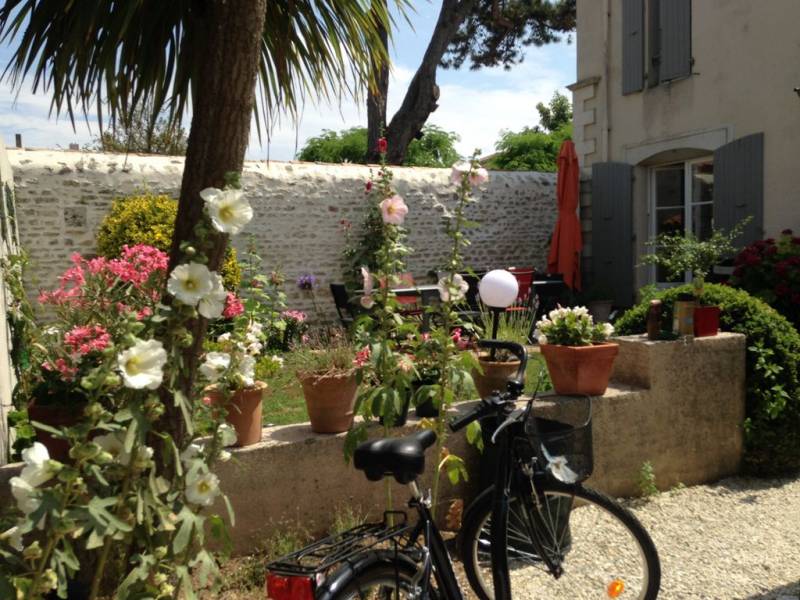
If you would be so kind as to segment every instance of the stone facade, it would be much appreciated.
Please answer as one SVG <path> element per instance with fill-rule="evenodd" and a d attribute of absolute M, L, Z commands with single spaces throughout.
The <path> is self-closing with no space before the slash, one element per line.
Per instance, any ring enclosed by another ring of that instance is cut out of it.
<path fill-rule="evenodd" d="M 7 411 L 12 407 L 11 399 L 14 382 L 14 373 L 10 359 L 11 337 L 7 315 L 10 300 L 7 296 L 7 291 L 0 272 L 0 465 L 7 463 L 8 453 Z M 0 260 L 16 251 L 18 240 L 16 225 L 13 181 L 11 168 L 4 144 L 0 140 Z"/>
<path fill-rule="evenodd" d="M 10 151 L 16 184 L 21 244 L 31 255 L 33 266 L 28 284 L 29 293 L 52 285 L 67 265 L 72 252 L 93 253 L 95 234 L 113 199 L 145 190 L 178 196 L 183 163 L 183 158 L 56 151 Z M 255 209 L 255 218 L 235 241 L 241 247 L 247 243 L 247 234 L 253 234 L 267 269 L 278 267 L 287 275 L 287 290 L 290 306 L 309 311 L 313 309 L 311 299 L 302 295 L 292 283 L 300 274 L 313 273 L 319 281 L 318 303 L 326 318 L 335 317 L 327 284 L 342 281 L 341 253 L 345 244 L 340 222 L 345 218 L 357 227 L 363 218 L 365 181 L 370 177 L 371 168 L 358 165 L 333 165 L 250 161 L 244 167 L 243 185 Z M 467 250 L 467 263 L 475 269 L 516 266 L 545 268 L 549 237 L 556 220 L 555 175 L 531 172 L 494 172 L 469 216 L 481 225 L 468 233 L 473 243 Z M 415 250 L 408 260 L 409 269 L 419 281 L 444 263 L 449 246 L 443 227 L 440 204 L 453 205 L 453 186 L 449 184 L 449 169 L 396 168 L 395 186 L 408 204 L 409 245 Z"/>

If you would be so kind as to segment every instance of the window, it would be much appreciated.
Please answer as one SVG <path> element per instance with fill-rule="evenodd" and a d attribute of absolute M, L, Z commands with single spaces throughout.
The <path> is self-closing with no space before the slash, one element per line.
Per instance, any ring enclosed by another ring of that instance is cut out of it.
<path fill-rule="evenodd" d="M 711 235 L 713 223 L 713 198 L 714 176 L 712 159 L 709 157 L 690 161 L 655 167 L 651 170 L 650 184 L 651 196 L 651 238 L 664 234 L 671 234 L 692 232 L 700 239 L 706 239 Z M 691 281 L 691 276 L 688 272 L 679 280 L 669 280 L 660 265 L 651 271 L 651 276 L 658 285 L 667 285 Z"/>

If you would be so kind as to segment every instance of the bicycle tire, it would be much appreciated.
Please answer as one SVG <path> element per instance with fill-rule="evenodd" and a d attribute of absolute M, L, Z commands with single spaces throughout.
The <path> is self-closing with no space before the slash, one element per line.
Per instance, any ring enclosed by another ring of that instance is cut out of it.
<path fill-rule="evenodd" d="M 384 561 L 370 564 L 362 570 L 354 574 L 350 580 L 334 598 L 334 600 L 346 600 L 402 598 L 414 598 L 412 580 L 415 574 L 414 569 L 405 563 L 399 563 L 396 568 L 394 564 L 388 564 Z M 398 587 L 399 581 L 400 593 L 397 597 L 394 593 Z M 438 598 L 433 589 L 431 598 Z"/>
<path fill-rule="evenodd" d="M 526 526 L 527 510 L 518 497 L 512 496 L 509 500 L 508 552 L 513 600 L 529 598 L 596 598 L 606 594 L 610 597 L 652 600 L 658 596 L 661 573 L 657 551 L 648 533 L 632 513 L 604 494 L 580 485 L 568 485 L 552 482 L 540 486 L 543 509 L 537 512 L 550 521 L 549 532 L 541 538 L 551 557 L 562 565 L 565 572 L 557 579 L 548 571 L 542 559 L 535 552 L 536 544 L 532 541 Z M 493 600 L 489 537 L 493 490 L 491 486 L 477 498 L 466 512 L 459 537 L 459 551 L 470 585 L 481 600 Z M 619 536 L 624 531 L 630 534 L 627 538 L 637 550 L 641 565 L 635 566 L 636 554 L 629 548 L 621 549 Z M 615 597 L 610 590 L 619 592 Z M 541 533 L 542 525 L 535 530 Z"/>

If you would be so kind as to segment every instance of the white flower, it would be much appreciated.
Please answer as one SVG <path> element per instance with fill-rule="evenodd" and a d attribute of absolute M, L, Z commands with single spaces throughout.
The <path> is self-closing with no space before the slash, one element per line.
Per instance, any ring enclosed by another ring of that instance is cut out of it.
<path fill-rule="evenodd" d="M 603 332 L 604 336 L 607 338 L 613 335 L 615 330 L 614 329 L 613 325 L 609 323 L 604 323 L 602 324 Z"/>
<path fill-rule="evenodd" d="M 117 361 L 119 370 L 122 374 L 125 386 L 134 389 L 147 389 L 154 390 L 161 385 L 163 377 L 163 368 L 167 360 L 167 354 L 161 342 L 156 340 L 137 340 L 133 346 L 118 355 Z"/>
<path fill-rule="evenodd" d="M 469 173 L 471 167 L 470 163 L 466 162 L 461 162 L 453 165 L 451 172 L 451 182 L 456 185 L 461 185 L 463 177 L 465 174 Z"/>
<path fill-rule="evenodd" d="M 51 479 L 58 471 L 58 463 L 51 462 L 49 458 L 49 454 L 45 446 L 39 442 L 35 442 L 32 446 L 26 449 L 22 452 L 22 458 L 26 465 L 22 470 L 20 476 L 29 484 L 33 487 L 37 487 Z"/>
<path fill-rule="evenodd" d="M 124 442 L 120 433 L 108 433 L 93 438 L 92 441 L 99 446 L 112 457 L 115 461 L 119 462 L 119 457 L 123 452 Z"/>
<path fill-rule="evenodd" d="M 186 467 L 193 461 L 197 459 L 204 450 L 204 446 L 200 444 L 196 443 L 192 443 L 183 450 L 180 455 L 180 459 L 184 466 Z"/>
<path fill-rule="evenodd" d="M 231 446 L 237 443 L 238 438 L 235 430 L 229 423 L 223 423 L 219 426 L 218 431 L 222 445 L 225 447 Z"/>
<path fill-rule="evenodd" d="M 0 533 L 0 539 L 8 542 L 11 547 L 20 552 L 23 550 L 22 536 L 23 538 L 22 528 L 20 525 L 16 525 L 2 533 Z"/>
<path fill-rule="evenodd" d="M 220 493 L 219 486 L 219 481 L 216 475 L 212 473 L 207 473 L 203 474 L 196 474 L 187 479 L 185 492 L 187 500 L 191 503 L 203 506 L 210 506 L 216 497 Z"/>
<path fill-rule="evenodd" d="M 16 501 L 20 511 L 27 515 L 31 514 L 37 510 L 41 504 L 41 500 L 35 487 L 21 477 L 12 477 L 9 481 L 12 494 Z"/>
<path fill-rule="evenodd" d="M 456 302 L 463 300 L 469 288 L 468 282 L 464 280 L 460 274 L 454 274 L 451 282 L 449 274 L 439 280 L 437 285 L 440 297 L 443 302 L 451 301 Z"/>
<path fill-rule="evenodd" d="M 277 355 L 273 355 L 271 358 L 272 362 L 278 364 L 281 369 L 284 365 L 285 360 L 284 358 Z"/>
<path fill-rule="evenodd" d="M 472 186 L 477 186 L 488 181 L 489 177 L 488 171 L 484 167 L 480 167 L 470 174 L 470 182 Z"/>
<path fill-rule="evenodd" d="M 259 342 L 253 342 L 247 345 L 246 351 L 251 355 L 256 355 L 260 354 L 263 349 L 263 345 Z"/>
<path fill-rule="evenodd" d="M 548 343 L 547 338 L 545 335 L 539 335 L 537 340 L 539 345 L 545 345 Z"/>
<path fill-rule="evenodd" d="M 23 461 L 30 466 L 42 466 L 50 457 L 47 448 L 39 442 L 35 442 L 32 446 L 25 449 L 21 454 Z"/>
<path fill-rule="evenodd" d="M 220 190 L 216 188 L 207 188 L 199 192 L 206 204 L 206 210 L 215 228 L 220 232 L 230 234 L 237 234 L 249 223 L 253 216 L 253 210 L 248 201 L 241 190 L 233 189 Z"/>
<path fill-rule="evenodd" d="M 220 317 L 225 307 L 227 292 L 224 287 L 222 278 L 217 272 L 209 272 L 212 286 L 211 291 L 200 299 L 198 305 L 198 312 L 204 317 L 208 319 L 216 319 Z"/>
<path fill-rule="evenodd" d="M 548 463 L 547 467 L 555 478 L 560 481 L 569 484 L 577 482 L 578 478 L 578 475 L 568 467 L 566 457 L 562 456 L 558 456 L 554 457 L 549 454 L 544 445 L 540 445 L 544 456 Z"/>
<path fill-rule="evenodd" d="M 231 358 L 229 354 L 222 352 L 207 352 L 204 363 L 200 365 L 199 370 L 202 375 L 211 382 L 215 382 L 230 366 Z"/>
<path fill-rule="evenodd" d="M 240 361 L 239 366 L 239 374 L 245 387 L 250 387 L 254 385 L 255 375 L 255 358 L 249 355 L 244 355 Z"/>
<path fill-rule="evenodd" d="M 212 292 L 214 285 L 211 271 L 203 264 L 191 262 L 179 265 L 170 273 L 167 285 L 168 292 L 185 305 L 196 306 L 200 300 Z"/>
<path fill-rule="evenodd" d="M 225 450 L 221 450 L 219 456 L 218 455 L 218 460 L 222 462 L 227 462 L 233 456 L 230 452 Z"/>
<path fill-rule="evenodd" d="M 232 336 L 231 333 L 225 333 L 218 336 L 217 341 L 220 343 L 225 343 L 230 341 Z"/>

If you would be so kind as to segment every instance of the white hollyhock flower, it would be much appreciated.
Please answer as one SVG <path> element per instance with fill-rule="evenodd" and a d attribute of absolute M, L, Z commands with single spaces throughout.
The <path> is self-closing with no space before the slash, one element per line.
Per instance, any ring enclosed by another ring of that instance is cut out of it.
<path fill-rule="evenodd" d="M 217 341 L 220 343 L 225 343 L 230 341 L 232 337 L 231 333 L 225 333 L 218 336 Z"/>
<path fill-rule="evenodd" d="M 239 373 L 241 377 L 243 385 L 246 387 L 250 387 L 254 385 L 255 377 L 255 357 L 248 355 L 244 355 L 239 364 Z"/>
<path fill-rule="evenodd" d="M 156 389 L 161 385 L 163 377 L 163 368 L 167 360 L 167 354 L 161 342 L 156 340 L 137 340 L 134 346 L 119 354 L 117 360 L 119 369 L 122 375 L 125 386 L 134 389 Z"/>
<path fill-rule="evenodd" d="M 211 293 L 214 287 L 214 282 L 211 271 L 203 264 L 191 262 L 179 265 L 170 273 L 167 285 L 168 292 L 185 305 L 196 306 L 199 301 Z"/>
<path fill-rule="evenodd" d="M 253 210 L 248 201 L 241 190 L 233 189 L 220 190 L 216 188 L 207 188 L 199 192 L 206 204 L 206 210 L 215 228 L 222 233 L 237 234 L 249 223 L 253 216 Z"/>
<path fill-rule="evenodd" d="M 91 440 L 113 457 L 114 461 L 127 467 L 131 461 L 131 454 L 124 451 L 124 435 L 120 432 L 115 432 L 97 436 Z M 142 469 L 153 456 L 153 449 L 147 446 L 138 446 L 134 466 Z"/>
<path fill-rule="evenodd" d="M 211 382 L 215 382 L 230 366 L 231 358 L 229 354 L 222 352 L 210 352 L 206 354 L 204 363 L 200 365 L 199 370 L 202 375 Z"/>
<path fill-rule="evenodd" d="M 451 182 L 456 185 L 461 185 L 463 176 L 469 172 L 471 167 L 468 162 L 461 162 L 453 165 L 451 172 Z"/>
<path fill-rule="evenodd" d="M 451 301 L 456 302 L 460 301 L 464 299 L 469 288 L 468 282 L 464 280 L 460 274 L 455 274 L 450 281 L 450 275 L 443 277 L 439 280 L 437 285 L 440 297 L 443 302 Z"/>
<path fill-rule="evenodd" d="M 216 475 L 212 473 L 206 473 L 204 474 L 196 474 L 187 479 L 185 492 L 187 500 L 191 503 L 203 506 L 209 506 L 214 503 L 214 499 L 220 494 L 219 485 L 219 481 Z"/>
<path fill-rule="evenodd" d="M 51 479 L 58 471 L 57 467 L 59 463 L 54 463 L 50 461 L 48 452 L 45 446 L 39 442 L 35 442 L 32 446 L 26 449 L 22 452 L 22 458 L 26 465 L 21 472 L 20 477 L 33 487 L 37 487 Z"/>
<path fill-rule="evenodd" d="M 183 450 L 180 455 L 180 459 L 184 466 L 188 466 L 191 462 L 199 458 L 204 450 L 204 446 L 197 443 L 191 443 L 187 448 Z"/>
<path fill-rule="evenodd" d="M 198 304 L 198 312 L 204 317 L 208 319 L 216 319 L 221 316 L 226 304 L 227 292 L 224 287 L 222 278 L 217 272 L 210 272 L 210 276 L 212 284 L 212 288 L 210 292 L 201 298 Z"/>
<path fill-rule="evenodd" d="M 20 552 L 22 551 L 24 547 L 22 541 L 23 534 L 21 525 L 16 525 L 2 533 L 0 533 L 0 539 L 8 542 L 11 547 Z"/>
<path fill-rule="evenodd" d="M 221 450 L 218 459 L 221 462 L 227 462 L 233 456 L 230 452 L 225 450 Z"/>
<path fill-rule="evenodd" d="M 41 500 L 38 496 L 37 489 L 21 477 L 12 477 L 9 481 L 12 494 L 16 501 L 20 511 L 27 515 L 31 514 L 37 510 L 41 504 Z"/>
<path fill-rule="evenodd" d="M 223 446 L 226 447 L 231 446 L 237 443 L 238 438 L 234 428 L 230 424 L 226 423 L 223 423 L 219 426 L 218 431 L 220 436 L 220 440 Z"/>

